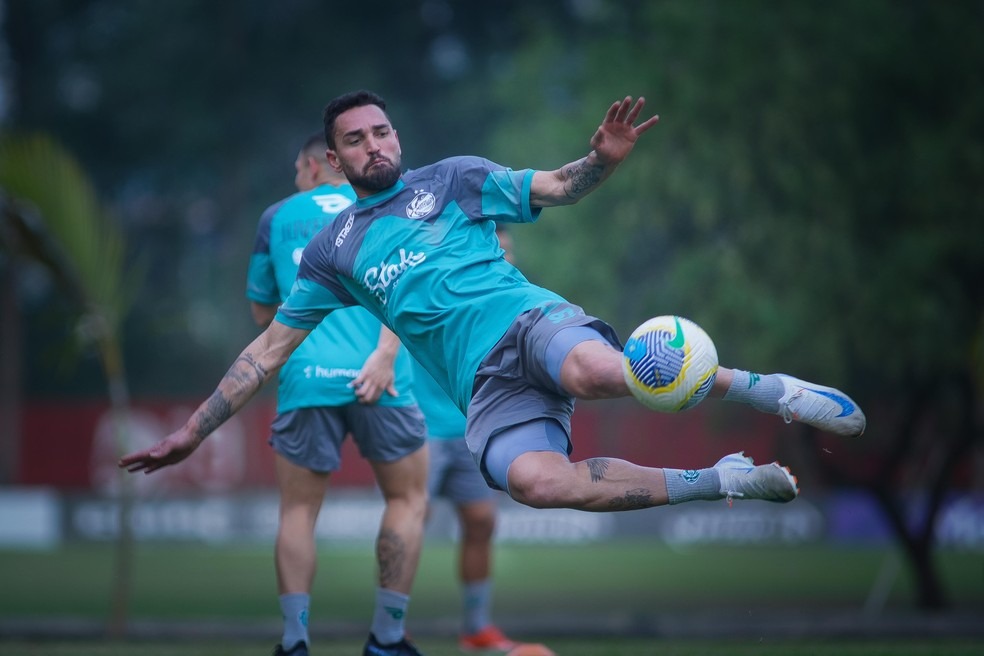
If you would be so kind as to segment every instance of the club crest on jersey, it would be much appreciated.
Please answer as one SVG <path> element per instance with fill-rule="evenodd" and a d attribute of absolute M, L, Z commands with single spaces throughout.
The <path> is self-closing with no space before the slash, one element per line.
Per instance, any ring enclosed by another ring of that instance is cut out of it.
<path fill-rule="evenodd" d="M 436 198 L 432 192 L 422 190 L 418 190 L 413 198 L 407 206 L 407 217 L 412 219 L 423 218 L 432 212 L 436 206 Z"/>

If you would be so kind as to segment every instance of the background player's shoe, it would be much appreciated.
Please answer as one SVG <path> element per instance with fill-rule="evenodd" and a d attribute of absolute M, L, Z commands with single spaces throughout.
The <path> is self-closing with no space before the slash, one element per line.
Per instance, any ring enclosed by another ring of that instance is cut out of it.
<path fill-rule="evenodd" d="M 864 432 L 866 421 L 865 416 L 857 404 L 845 394 L 837 389 L 813 384 L 784 374 L 777 374 L 784 387 L 784 392 L 779 401 L 779 414 L 788 424 L 795 420 L 826 431 L 846 436 L 859 436 Z"/>
<path fill-rule="evenodd" d="M 756 466 L 751 458 L 745 456 L 742 451 L 724 457 L 715 464 L 714 469 L 719 473 L 721 484 L 720 492 L 727 498 L 729 505 L 733 499 L 755 499 L 776 502 L 788 502 L 796 498 L 799 492 L 795 478 L 788 469 L 775 462 L 765 465 Z"/>
<path fill-rule="evenodd" d="M 307 644 L 301 641 L 294 644 L 294 646 L 289 650 L 285 650 L 281 644 L 277 644 L 273 652 L 273 656 L 309 656 L 309 652 Z"/>
<path fill-rule="evenodd" d="M 379 643 L 376 639 L 374 635 L 370 633 L 363 652 L 363 656 L 424 656 L 405 636 L 400 642 L 384 645 Z"/>
<path fill-rule="evenodd" d="M 495 625 L 490 625 L 475 633 L 463 635 L 459 638 L 459 647 L 464 651 L 497 651 L 508 652 L 517 646 L 517 643 L 509 639 Z"/>

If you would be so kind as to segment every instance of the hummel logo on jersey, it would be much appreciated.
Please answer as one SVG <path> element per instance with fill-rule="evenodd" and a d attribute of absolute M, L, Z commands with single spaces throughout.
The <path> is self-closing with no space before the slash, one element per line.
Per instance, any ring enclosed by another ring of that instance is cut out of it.
<path fill-rule="evenodd" d="M 315 195 L 310 198 L 321 208 L 324 213 L 336 214 L 352 203 L 351 199 L 341 194 L 325 194 L 321 195 Z"/>
<path fill-rule="evenodd" d="M 363 281 L 364 286 L 379 300 L 382 305 L 386 305 L 387 301 L 386 294 L 387 289 L 396 282 L 401 275 L 409 269 L 423 262 L 426 258 L 426 254 L 410 252 L 400 248 L 400 262 L 396 264 L 388 264 L 384 261 L 377 267 L 371 267 L 366 271 Z"/>
<path fill-rule="evenodd" d="M 436 206 L 436 198 L 433 193 L 422 190 L 417 190 L 414 197 L 406 207 L 407 217 L 415 219 L 424 217 L 431 213 Z"/>
<path fill-rule="evenodd" d="M 348 235 L 352 228 L 354 220 L 354 211 L 348 215 L 347 220 L 335 241 L 335 246 L 340 247 Z"/>

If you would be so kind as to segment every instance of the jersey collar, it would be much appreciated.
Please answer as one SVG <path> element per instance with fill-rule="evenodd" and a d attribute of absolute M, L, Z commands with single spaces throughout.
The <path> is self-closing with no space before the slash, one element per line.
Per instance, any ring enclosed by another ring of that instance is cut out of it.
<path fill-rule="evenodd" d="M 357 206 L 361 208 L 366 207 L 370 207 L 378 204 L 390 199 L 400 192 L 405 186 L 402 176 L 393 186 L 385 190 L 372 195 L 357 200 Z"/>

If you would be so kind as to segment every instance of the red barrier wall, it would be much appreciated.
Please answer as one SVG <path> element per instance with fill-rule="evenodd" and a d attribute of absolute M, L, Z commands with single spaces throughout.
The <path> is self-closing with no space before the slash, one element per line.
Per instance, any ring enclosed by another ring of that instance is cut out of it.
<path fill-rule="evenodd" d="M 642 465 L 687 468 L 709 466 L 724 454 L 743 449 L 761 462 L 781 456 L 779 438 L 785 429 L 781 420 L 729 404 L 718 403 L 676 415 L 654 414 L 630 400 L 579 403 L 573 422 L 574 460 L 603 455 L 627 459 Z M 61 489 L 111 491 L 121 483 L 116 464 L 119 450 L 108 404 L 101 401 L 31 401 L 23 408 L 18 484 L 50 486 Z M 266 441 L 275 410 L 273 400 L 258 398 L 206 440 L 196 453 L 185 462 L 149 475 L 132 476 L 132 483 L 147 491 L 226 491 L 275 486 L 272 453 Z M 182 424 L 199 401 L 141 401 L 133 403 L 125 451 L 148 447 Z M 343 446 L 343 468 L 332 477 L 334 486 L 372 486 L 372 469 L 359 455 L 350 439 Z"/>

